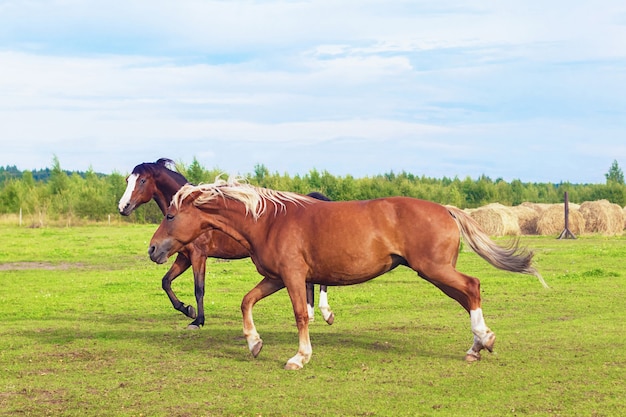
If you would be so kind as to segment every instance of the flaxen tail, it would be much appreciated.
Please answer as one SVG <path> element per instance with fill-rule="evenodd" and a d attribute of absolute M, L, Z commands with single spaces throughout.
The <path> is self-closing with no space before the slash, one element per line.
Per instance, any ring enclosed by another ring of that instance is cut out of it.
<path fill-rule="evenodd" d="M 505 248 L 498 245 L 481 229 L 478 223 L 462 210 L 452 206 L 446 206 L 459 227 L 460 233 L 465 242 L 469 245 L 472 250 L 495 267 L 507 271 L 527 274 L 536 276 L 544 287 L 549 288 L 543 278 L 539 273 L 532 265 L 533 252 L 519 247 L 517 241 L 513 242 L 510 246 Z"/>

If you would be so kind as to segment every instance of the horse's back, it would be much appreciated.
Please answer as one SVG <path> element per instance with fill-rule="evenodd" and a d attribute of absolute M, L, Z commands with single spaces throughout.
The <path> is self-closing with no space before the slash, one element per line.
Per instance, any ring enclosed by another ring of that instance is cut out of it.
<path fill-rule="evenodd" d="M 432 251 L 432 247 L 442 247 L 438 236 L 442 235 L 448 242 L 455 231 L 458 240 L 458 229 L 446 208 L 436 203 L 407 197 L 392 197 L 371 200 L 338 202 L 319 202 L 301 207 L 293 216 L 277 216 L 277 221 L 284 224 L 275 228 L 276 236 L 280 236 L 280 241 L 276 240 L 280 253 L 292 253 L 294 260 L 299 253 L 309 266 L 314 281 L 330 279 L 319 283 L 341 284 L 361 282 L 388 271 L 398 265 L 407 263 L 406 259 L 417 258 L 417 253 Z"/>
<path fill-rule="evenodd" d="M 358 229 L 366 228 L 381 229 L 386 232 L 399 227 L 418 227 L 424 229 L 437 228 L 454 225 L 454 221 L 445 207 L 439 204 L 425 200 L 408 197 L 388 197 L 369 200 L 362 200 L 327 203 L 321 202 L 304 207 L 302 215 L 298 215 L 298 221 L 310 221 L 319 228 L 326 229 L 344 229 L 358 227 Z"/>

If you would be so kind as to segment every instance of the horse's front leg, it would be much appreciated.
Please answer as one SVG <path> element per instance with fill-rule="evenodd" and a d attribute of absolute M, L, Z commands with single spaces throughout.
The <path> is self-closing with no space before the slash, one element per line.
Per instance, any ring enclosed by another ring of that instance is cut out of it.
<path fill-rule="evenodd" d="M 162 288 L 168 296 L 174 308 L 184 314 L 188 317 L 192 318 L 196 317 L 195 309 L 191 306 L 187 306 L 177 298 L 171 287 L 172 281 L 183 273 L 191 266 L 191 262 L 187 256 L 182 253 L 179 253 L 175 261 L 162 279 Z"/>
<path fill-rule="evenodd" d="M 331 309 L 328 302 L 327 289 L 327 285 L 320 285 L 320 293 L 319 308 L 323 316 L 325 321 L 330 325 L 332 325 L 334 321 L 334 314 Z"/>
<path fill-rule="evenodd" d="M 254 357 L 257 357 L 261 350 L 263 345 L 262 339 L 260 337 L 253 322 L 252 309 L 255 304 L 260 300 L 285 287 L 281 280 L 273 280 L 265 277 L 249 292 L 244 297 L 242 301 L 241 307 L 243 318 L 243 332 L 247 342 L 249 349 Z"/>
<path fill-rule="evenodd" d="M 204 302 L 205 286 L 206 256 L 195 249 L 191 254 L 191 261 L 194 278 L 194 289 L 198 310 L 194 321 L 193 321 L 188 325 L 187 329 L 194 330 L 199 328 L 204 325 L 205 321 Z"/>
<path fill-rule="evenodd" d="M 306 296 L 306 288 L 303 280 L 302 282 L 296 282 L 287 285 L 287 289 L 292 302 L 293 309 L 298 330 L 299 340 L 299 346 L 297 354 L 288 360 L 285 366 L 286 370 L 297 370 L 303 368 L 304 364 L 308 363 L 312 355 L 312 347 L 310 341 L 308 326 L 309 321 L 309 317 L 307 309 Z"/>

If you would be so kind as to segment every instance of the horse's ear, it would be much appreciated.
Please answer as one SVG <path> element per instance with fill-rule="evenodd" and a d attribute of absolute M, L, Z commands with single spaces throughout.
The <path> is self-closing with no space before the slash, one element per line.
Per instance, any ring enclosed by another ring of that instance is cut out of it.
<path fill-rule="evenodd" d="M 160 165 L 171 170 L 176 170 L 175 162 L 172 160 L 168 158 L 161 158 L 156 161 L 157 166 L 158 165 Z"/>
<path fill-rule="evenodd" d="M 201 193 L 201 190 L 188 189 L 193 187 L 189 185 L 185 185 L 176 195 L 171 204 L 175 206 L 178 209 L 185 205 L 196 205 L 196 201 L 199 197 Z"/>

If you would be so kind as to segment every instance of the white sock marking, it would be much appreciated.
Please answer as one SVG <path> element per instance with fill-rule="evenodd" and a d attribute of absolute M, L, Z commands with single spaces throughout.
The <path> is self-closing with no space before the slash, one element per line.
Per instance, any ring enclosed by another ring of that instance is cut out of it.
<path fill-rule="evenodd" d="M 474 335 L 475 335 L 482 341 L 487 334 L 489 330 L 485 323 L 483 316 L 482 309 L 478 308 L 479 309 L 471 310 L 470 312 L 471 328 Z"/>
<path fill-rule="evenodd" d="M 328 301 L 327 291 L 320 291 L 319 309 L 320 309 L 325 320 L 328 320 L 331 314 L 331 310 Z"/>

